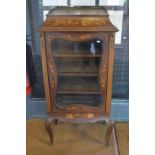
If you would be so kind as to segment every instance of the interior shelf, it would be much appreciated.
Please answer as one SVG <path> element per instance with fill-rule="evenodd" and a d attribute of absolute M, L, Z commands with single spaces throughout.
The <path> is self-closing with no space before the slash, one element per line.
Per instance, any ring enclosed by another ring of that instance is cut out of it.
<path fill-rule="evenodd" d="M 94 75 L 97 76 L 98 74 L 98 70 L 100 62 L 100 58 L 82 58 L 84 59 L 80 58 L 81 59 L 77 58 L 65 58 L 67 59 L 61 58 L 57 58 L 59 59 L 55 59 L 55 63 L 57 68 L 58 74 L 59 75 L 63 75 L 63 74 L 67 76 L 68 74 L 68 76 L 72 75 L 74 76 L 78 76 L 78 74 L 83 76 L 89 76 L 87 75 L 94 76 Z"/>
<path fill-rule="evenodd" d="M 95 75 L 95 77 L 99 75 L 96 73 L 83 73 L 79 72 L 75 73 L 71 72 L 61 72 L 57 74 L 59 75 L 57 76 L 61 76 L 72 77 L 94 77 Z"/>
<path fill-rule="evenodd" d="M 74 104 L 82 104 L 94 107 L 98 107 L 100 104 L 101 100 L 101 96 L 97 94 L 94 95 L 90 94 L 57 94 L 56 99 L 57 105 L 61 107 L 64 106 L 66 106 Z"/>
<path fill-rule="evenodd" d="M 56 53 L 58 54 L 54 54 L 52 55 L 56 58 L 88 58 L 93 57 L 91 58 L 95 57 L 93 58 L 98 57 L 100 58 L 101 56 L 101 54 L 94 54 L 80 53 L 75 53 L 77 54 L 73 53 L 75 54 L 71 53 Z"/>
<path fill-rule="evenodd" d="M 58 82 L 57 91 L 55 92 L 60 93 L 68 93 L 72 94 L 70 93 L 81 94 L 99 94 L 100 90 L 99 84 L 98 77 L 58 77 Z"/>
<path fill-rule="evenodd" d="M 101 40 L 93 39 L 92 39 L 88 41 L 75 41 L 60 39 L 54 39 L 51 45 L 51 49 L 55 56 L 63 56 L 63 54 L 68 56 L 72 56 L 73 54 L 75 55 L 79 54 L 79 56 L 82 55 L 91 55 L 93 56 L 97 55 L 97 56 L 101 55 L 103 49 L 102 42 Z"/>
<path fill-rule="evenodd" d="M 85 94 L 92 95 L 90 94 L 94 95 L 92 94 L 96 95 L 94 94 L 100 94 L 99 90 L 98 92 L 96 91 L 97 92 L 93 91 L 92 92 L 90 91 L 86 91 L 80 90 L 82 91 L 78 90 L 79 91 L 72 90 L 74 91 L 58 91 L 55 93 L 60 94 Z"/>

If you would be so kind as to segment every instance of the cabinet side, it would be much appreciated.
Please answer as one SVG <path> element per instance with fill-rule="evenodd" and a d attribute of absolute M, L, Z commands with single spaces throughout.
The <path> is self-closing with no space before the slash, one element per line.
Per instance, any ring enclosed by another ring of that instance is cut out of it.
<path fill-rule="evenodd" d="M 114 52 L 115 38 L 115 34 L 113 33 L 109 35 L 109 45 L 108 50 L 109 48 L 108 64 L 108 75 L 107 92 L 106 107 L 106 114 L 109 115 L 111 106 L 112 89 L 112 84 L 113 70 L 114 56 Z"/>
<path fill-rule="evenodd" d="M 51 113 L 52 112 L 51 101 L 50 97 L 49 84 L 48 73 L 47 68 L 46 53 L 45 40 L 45 36 L 44 32 L 40 32 L 40 38 L 41 50 L 42 66 L 43 73 L 44 85 L 45 95 L 47 110 L 48 113 Z"/>

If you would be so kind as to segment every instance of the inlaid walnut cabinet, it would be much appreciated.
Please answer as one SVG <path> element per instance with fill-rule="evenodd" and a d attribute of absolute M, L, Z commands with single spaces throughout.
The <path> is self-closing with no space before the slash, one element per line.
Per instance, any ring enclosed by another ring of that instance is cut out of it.
<path fill-rule="evenodd" d="M 48 119 L 45 124 L 45 127 L 49 135 L 51 144 L 53 141 L 53 129 L 50 122 L 55 122 L 64 121 L 77 123 L 92 122 L 106 122 L 107 130 L 105 140 L 108 147 L 113 125 L 110 120 L 110 110 L 112 90 L 112 78 L 114 55 L 114 48 L 115 32 L 119 30 L 111 24 L 109 16 L 104 7 L 56 7 L 47 13 L 47 18 L 43 24 L 38 29 L 40 34 L 42 63 L 44 82 L 46 101 L 47 105 Z"/>

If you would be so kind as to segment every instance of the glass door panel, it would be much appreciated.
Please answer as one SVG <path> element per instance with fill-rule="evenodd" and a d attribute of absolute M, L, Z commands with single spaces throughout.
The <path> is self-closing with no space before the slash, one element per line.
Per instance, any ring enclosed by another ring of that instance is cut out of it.
<path fill-rule="evenodd" d="M 94 94 L 88 95 L 90 94 L 57 94 L 56 98 L 56 102 L 59 107 L 64 106 L 62 107 L 67 106 L 74 104 L 82 104 L 87 105 L 93 107 L 98 107 L 100 104 L 101 100 L 100 95 Z"/>
<path fill-rule="evenodd" d="M 93 107 L 98 107 L 101 103 L 101 96 L 100 92 L 99 79 L 98 75 L 99 71 L 100 61 L 103 50 L 104 45 L 102 40 L 98 39 L 92 39 L 85 41 L 76 41 L 61 39 L 54 39 L 51 44 L 51 49 L 56 67 L 57 70 L 58 80 L 56 92 L 56 102 L 57 106 L 68 106 L 72 104 L 80 104 L 87 105 Z"/>

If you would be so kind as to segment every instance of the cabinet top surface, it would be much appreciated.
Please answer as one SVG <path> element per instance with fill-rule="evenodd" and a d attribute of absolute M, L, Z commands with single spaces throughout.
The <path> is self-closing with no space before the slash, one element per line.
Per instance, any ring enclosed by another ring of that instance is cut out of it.
<path fill-rule="evenodd" d="M 61 15 L 66 16 L 90 16 L 88 15 L 92 16 L 94 15 L 95 16 L 107 16 L 108 14 L 104 7 L 98 7 L 88 6 L 90 7 L 86 6 L 78 6 L 74 7 L 57 7 L 53 9 L 49 12 L 47 16 L 63 16 Z"/>

